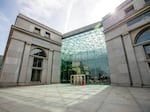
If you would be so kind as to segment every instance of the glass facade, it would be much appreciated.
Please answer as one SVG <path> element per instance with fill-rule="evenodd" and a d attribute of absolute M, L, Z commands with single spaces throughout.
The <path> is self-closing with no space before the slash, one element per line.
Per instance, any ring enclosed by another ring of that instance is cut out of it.
<path fill-rule="evenodd" d="M 70 36 L 66 37 L 62 40 L 61 57 L 61 82 L 69 82 L 71 73 L 72 74 L 85 74 L 87 78 L 87 81 L 99 81 L 102 77 L 108 79 L 109 79 L 109 75 L 108 64 L 106 47 L 105 40 L 102 27 L 96 27 L 91 29 L 90 29 L 83 32 L 74 34 Z"/>

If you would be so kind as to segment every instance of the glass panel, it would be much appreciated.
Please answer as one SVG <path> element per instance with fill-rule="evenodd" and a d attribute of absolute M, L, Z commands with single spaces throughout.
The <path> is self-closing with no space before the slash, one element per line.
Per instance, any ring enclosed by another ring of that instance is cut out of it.
<path fill-rule="evenodd" d="M 45 32 L 45 36 L 48 37 L 50 37 L 50 33 L 49 32 Z"/>
<path fill-rule="evenodd" d="M 34 49 L 31 51 L 31 55 L 35 55 L 43 57 L 46 57 L 46 55 L 44 51 L 40 49 Z"/>
<path fill-rule="evenodd" d="M 38 58 L 34 58 L 33 63 L 33 67 L 42 67 L 42 63 L 43 59 Z"/>
<path fill-rule="evenodd" d="M 128 13 L 132 11 L 133 9 L 134 11 L 134 6 L 132 5 L 130 6 L 126 9 L 125 10 L 126 13 Z"/>
<path fill-rule="evenodd" d="M 31 81 L 41 81 L 41 70 L 32 69 L 32 74 Z"/>
<path fill-rule="evenodd" d="M 147 12 L 129 21 L 127 23 L 128 26 L 132 25 L 140 21 L 146 17 L 149 17 L 150 15 L 150 11 L 148 12 Z"/>
<path fill-rule="evenodd" d="M 39 58 L 34 58 L 33 63 L 33 67 L 37 67 L 37 59 Z"/>
<path fill-rule="evenodd" d="M 38 59 L 38 62 L 37 67 L 42 67 L 42 63 L 43 59 Z"/>
<path fill-rule="evenodd" d="M 101 74 L 109 77 L 108 63 L 107 56 L 106 46 L 105 42 L 105 38 L 103 32 L 102 33 L 103 29 L 101 26 L 101 28 L 97 28 L 86 31 L 66 38 L 62 40 L 61 55 L 61 81 L 64 82 L 69 82 L 71 73 L 72 74 L 86 74 L 86 78 L 90 80 L 91 78 L 95 78 L 98 79 L 100 73 Z"/>
<path fill-rule="evenodd" d="M 150 0 L 145 0 L 145 2 L 150 2 Z"/>
<path fill-rule="evenodd" d="M 34 32 L 38 34 L 40 34 L 40 29 L 35 27 Z"/>
<path fill-rule="evenodd" d="M 150 40 L 150 29 L 145 30 L 141 35 L 140 35 L 136 41 L 136 44 L 146 41 Z"/>
<path fill-rule="evenodd" d="M 147 59 L 150 59 L 150 45 L 145 45 L 144 47 Z"/>

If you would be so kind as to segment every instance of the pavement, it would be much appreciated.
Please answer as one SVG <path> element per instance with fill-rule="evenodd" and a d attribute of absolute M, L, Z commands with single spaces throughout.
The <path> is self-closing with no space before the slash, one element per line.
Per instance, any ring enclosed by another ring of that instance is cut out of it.
<path fill-rule="evenodd" d="M 67 84 L 53 84 L 51 85 L 30 86 L 18 87 L 4 88 L 0 88 L 0 112 L 150 112 L 150 88 L 141 88 L 125 87 L 121 87 L 105 85 L 92 85 L 78 86 Z"/>

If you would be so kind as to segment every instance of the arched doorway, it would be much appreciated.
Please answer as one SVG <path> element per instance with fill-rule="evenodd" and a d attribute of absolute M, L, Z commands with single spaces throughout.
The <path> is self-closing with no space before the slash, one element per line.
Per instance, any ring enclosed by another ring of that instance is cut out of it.
<path fill-rule="evenodd" d="M 37 48 L 33 49 L 31 52 L 32 57 L 33 55 L 33 63 L 32 68 L 31 81 L 33 82 L 37 81 L 35 82 L 41 82 L 41 78 L 42 70 L 43 67 L 42 66 L 44 58 L 46 57 L 46 52 L 45 54 L 44 50 Z"/>

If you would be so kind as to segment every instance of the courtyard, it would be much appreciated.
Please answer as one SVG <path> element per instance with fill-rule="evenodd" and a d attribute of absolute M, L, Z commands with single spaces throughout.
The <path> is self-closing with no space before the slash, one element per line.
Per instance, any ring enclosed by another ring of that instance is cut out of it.
<path fill-rule="evenodd" d="M 106 85 L 90 85 L 78 86 L 67 84 L 53 84 L 51 85 L 27 86 L 19 87 L 4 88 L 0 88 L 0 112 L 149 112 L 150 110 L 150 89 L 148 88 L 140 88 L 122 87 L 118 87 Z"/>

